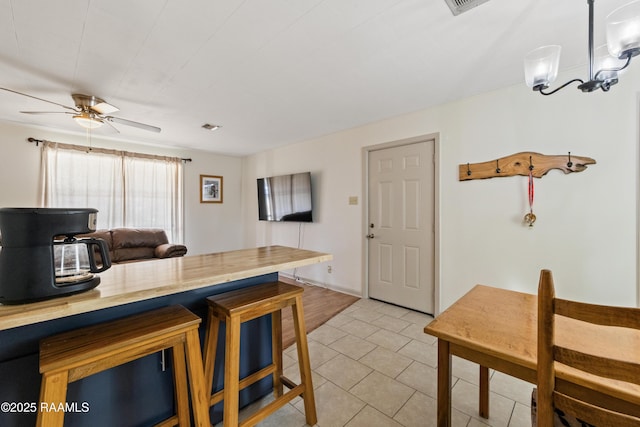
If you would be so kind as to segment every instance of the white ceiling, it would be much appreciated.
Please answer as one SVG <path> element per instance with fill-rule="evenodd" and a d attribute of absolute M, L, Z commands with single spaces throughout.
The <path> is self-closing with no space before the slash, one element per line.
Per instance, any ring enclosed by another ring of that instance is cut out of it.
<path fill-rule="evenodd" d="M 562 44 L 561 70 L 586 64 L 588 1 L 584 0 L 492 0 L 455 17 L 443 0 L 60 0 L 0 0 L 0 86 L 73 107 L 71 92 L 98 96 L 121 109 L 112 115 L 161 127 L 158 134 L 119 124 L 120 135 L 105 126 L 92 132 L 124 140 L 198 149 L 233 155 L 243 155 L 297 142 L 393 116 L 411 112 L 523 81 L 522 58 L 530 50 L 544 44 Z M 0 90 L 0 119 L 84 133 L 66 114 L 28 115 L 18 111 L 65 111 L 60 107 Z M 604 16 L 629 0 L 596 0 L 595 7 L 596 46 L 604 43 Z M 213 132 L 200 128 L 204 123 L 219 124 L 224 127 Z"/>

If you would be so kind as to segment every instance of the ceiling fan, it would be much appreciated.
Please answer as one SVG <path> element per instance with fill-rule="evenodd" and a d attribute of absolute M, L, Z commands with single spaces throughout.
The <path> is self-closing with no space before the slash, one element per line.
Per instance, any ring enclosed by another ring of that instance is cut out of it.
<path fill-rule="evenodd" d="M 56 105 L 71 111 L 20 111 L 21 113 L 30 114 L 65 114 L 72 115 L 73 119 L 81 126 L 88 129 L 94 129 L 106 124 L 112 127 L 115 131 L 119 133 L 118 129 L 110 123 L 115 123 L 139 128 L 145 130 L 155 132 L 160 132 L 162 128 L 134 121 L 112 116 L 110 114 L 120 110 L 119 109 L 100 98 L 92 95 L 74 94 L 71 95 L 74 101 L 75 107 L 72 107 L 6 88 L 0 87 L 0 89 L 6 91 Z"/>

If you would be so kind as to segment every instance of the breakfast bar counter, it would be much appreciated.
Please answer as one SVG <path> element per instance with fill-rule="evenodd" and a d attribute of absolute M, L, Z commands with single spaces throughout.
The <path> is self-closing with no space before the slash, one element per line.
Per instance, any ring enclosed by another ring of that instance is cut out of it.
<path fill-rule="evenodd" d="M 227 291 L 278 280 L 278 272 L 332 260 L 331 254 L 279 246 L 269 246 L 218 253 L 118 264 L 99 274 L 101 282 L 97 288 L 74 295 L 21 305 L 0 305 L 0 402 L 10 404 L 0 410 L 0 426 L 34 425 L 36 414 L 29 410 L 38 400 L 40 377 L 38 366 L 39 340 L 69 330 L 110 321 L 130 315 L 174 304 L 182 305 L 203 318 L 202 335 L 206 317 L 206 297 Z M 70 384 L 67 401 L 75 403 L 65 415 L 65 426 L 140 426 L 151 425 L 173 413 L 172 373 L 164 353 L 158 353 Z M 243 324 L 241 347 L 241 375 L 247 375 L 269 364 L 271 359 L 271 325 L 269 316 Z M 247 404 L 270 391 L 270 377 L 241 392 L 241 404 Z M 217 405 L 211 409 L 212 423 L 220 418 L 221 407 Z M 222 388 L 222 377 L 216 374 L 214 378 L 214 389 Z M 225 338 L 221 328 L 220 351 Z M 216 365 L 216 372 L 222 372 L 223 366 Z"/>
<path fill-rule="evenodd" d="M 98 310 L 230 282 L 331 260 L 332 256 L 329 254 L 280 246 L 267 246 L 219 253 L 118 264 L 99 274 L 101 282 L 97 288 L 75 295 L 22 305 L 0 305 L 0 331 L 12 328 Z"/>

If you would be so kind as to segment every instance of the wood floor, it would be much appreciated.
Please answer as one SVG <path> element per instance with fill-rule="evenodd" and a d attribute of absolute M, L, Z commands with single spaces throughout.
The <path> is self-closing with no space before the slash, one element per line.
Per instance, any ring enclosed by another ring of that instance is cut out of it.
<path fill-rule="evenodd" d="M 308 333 L 312 331 L 343 310 L 361 298 L 330 290 L 317 286 L 312 286 L 295 282 L 289 278 L 280 277 L 281 281 L 295 284 L 304 288 L 303 299 L 304 314 L 307 332 Z M 283 343 L 283 348 L 286 348 L 295 342 L 295 338 L 293 326 L 293 317 L 290 309 L 285 309 L 282 313 Z"/>

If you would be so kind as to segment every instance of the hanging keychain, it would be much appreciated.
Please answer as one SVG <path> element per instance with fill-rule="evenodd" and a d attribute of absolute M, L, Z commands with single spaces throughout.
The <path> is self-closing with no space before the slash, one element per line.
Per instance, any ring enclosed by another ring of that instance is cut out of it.
<path fill-rule="evenodd" d="M 530 211 L 524 216 L 524 220 L 531 228 L 536 220 L 536 216 L 533 212 L 534 193 L 533 170 L 533 165 L 531 165 L 531 157 L 530 160 L 529 172 L 528 183 L 528 196 Z"/>

